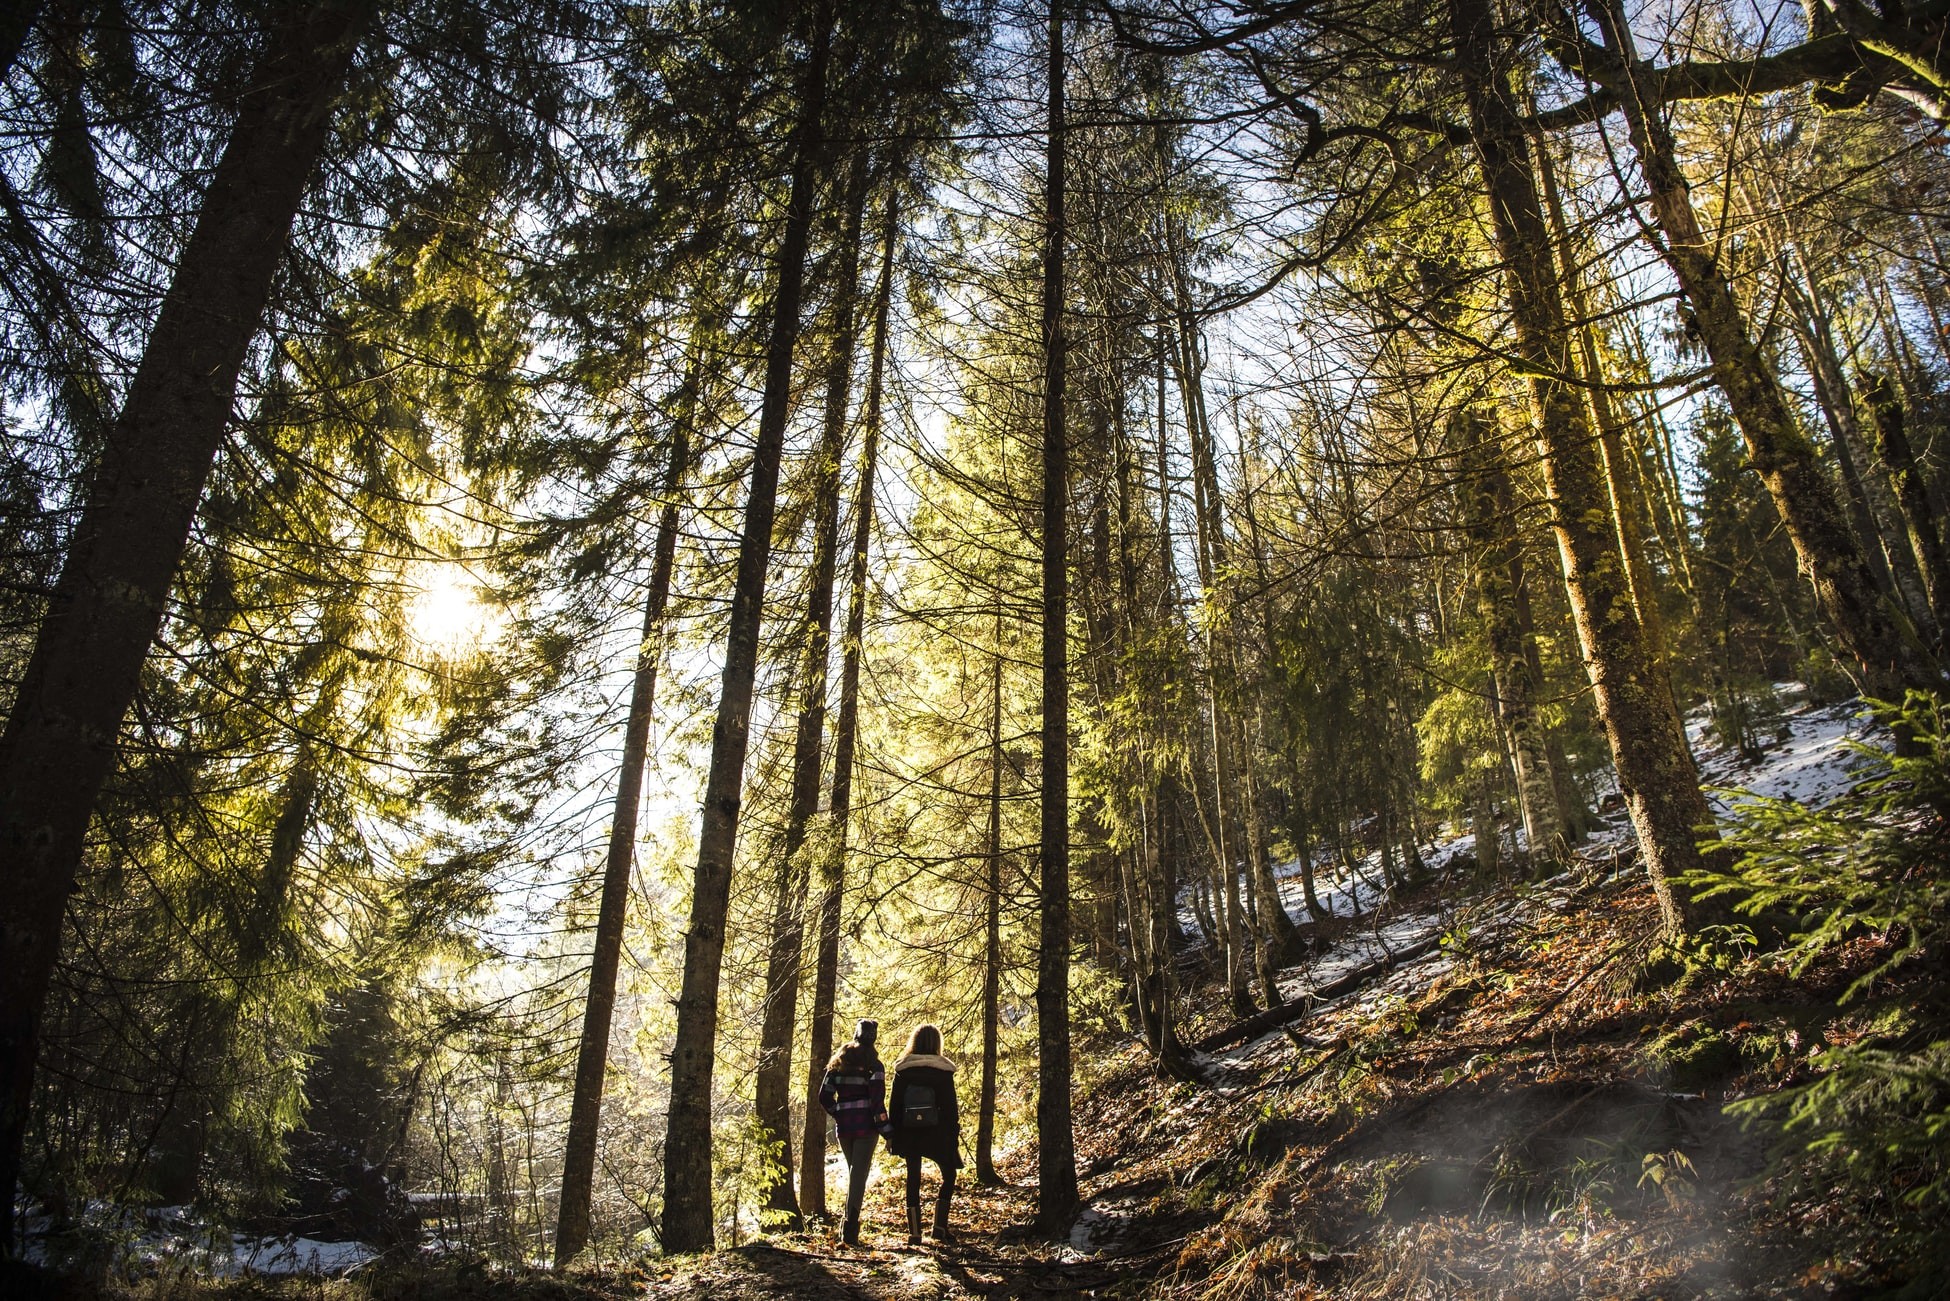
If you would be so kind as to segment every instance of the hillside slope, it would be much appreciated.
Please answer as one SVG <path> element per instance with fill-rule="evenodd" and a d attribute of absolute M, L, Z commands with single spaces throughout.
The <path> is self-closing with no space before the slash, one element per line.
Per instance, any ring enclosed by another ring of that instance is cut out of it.
<path fill-rule="evenodd" d="M 1085 1212 L 1067 1245 L 1029 1242 L 1030 1192 L 980 1189 L 957 1205 L 962 1238 L 954 1247 L 901 1247 L 894 1179 L 876 1183 L 863 1251 L 840 1250 L 823 1235 L 791 1235 L 671 1267 L 648 1282 L 651 1297 L 1272 1296 L 1400 1297 L 1815 1296 L 1875 1292 L 1915 1271 L 1877 1246 L 1895 1210 L 1854 1194 L 1771 1179 L 1766 1134 L 1727 1117 L 1724 1105 L 1806 1077 L 1818 1049 L 1862 1035 L 1872 1011 L 1836 1005 L 1850 983 L 1890 953 L 1892 936 L 1862 935 L 1798 975 L 1732 946 L 1660 988 L 1636 988 L 1658 916 L 1617 813 L 1568 874 L 1537 886 L 1473 881 L 1465 841 L 1432 847 L 1445 871 L 1405 897 L 1385 901 L 1349 882 L 1336 891 L 1344 910 L 1319 938 L 1325 951 L 1281 974 L 1282 992 L 1295 1001 L 1352 973 L 1374 972 L 1356 989 L 1260 1034 L 1233 1034 L 1212 990 L 1186 1037 L 1227 1043 L 1198 1058 L 1203 1083 L 1163 1080 L 1134 1045 L 1098 1046 L 1083 1057 L 1078 1115 Z M 1790 714 L 1782 737 L 1757 767 L 1709 750 L 1701 756 L 1709 782 L 1817 801 L 1848 787 L 1853 759 L 1845 743 L 1865 730 L 1847 706 Z M 1877 1001 L 1902 1003 L 1917 977 L 1883 983 Z"/>

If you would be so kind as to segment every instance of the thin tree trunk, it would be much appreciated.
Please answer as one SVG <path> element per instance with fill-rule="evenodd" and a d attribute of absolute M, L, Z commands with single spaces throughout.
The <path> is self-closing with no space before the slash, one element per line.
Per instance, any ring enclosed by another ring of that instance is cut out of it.
<path fill-rule="evenodd" d="M 1157 774 L 1148 739 L 1140 735 L 1136 755 L 1139 843 L 1132 847 L 1127 888 L 1129 928 L 1135 960 L 1134 987 L 1146 1039 L 1162 1071 L 1176 1078 L 1192 1077 L 1173 1025 L 1171 973 L 1175 894 L 1162 868 L 1160 846 L 1164 836 L 1163 782 Z M 1138 562 L 1136 546 L 1135 461 L 1120 393 L 1114 430 L 1119 561 L 1118 574 L 1124 648 L 1136 642 L 1140 624 Z M 1161 356 L 1159 372 L 1161 487 L 1163 491 L 1162 441 L 1166 430 L 1162 415 L 1164 373 Z M 1162 542 L 1161 563 L 1168 568 L 1161 585 L 1169 600 L 1169 541 Z"/>
<path fill-rule="evenodd" d="M 8 907 L 0 928 L 0 1188 L 15 1188 L 31 1094 L 40 1018 L 57 956 L 63 914 L 81 859 L 89 818 L 117 759 L 119 733 L 153 642 L 231 412 L 239 373 L 289 243 L 292 223 L 329 131 L 331 113 L 374 8 L 370 0 L 323 0 L 282 11 L 248 86 L 118 418 L 100 454 L 61 574 L 0 739 L 0 878 L 8 882 Z"/>
<path fill-rule="evenodd" d="M 572 1261 L 587 1245 L 591 1231 L 591 1204 L 608 1051 L 627 914 L 665 614 L 673 573 L 681 494 L 688 469 L 691 428 L 697 409 L 701 362 L 694 343 L 685 378 L 681 412 L 672 429 L 651 569 L 646 594 L 609 838 L 564 1157 L 554 1260 L 558 1269 Z"/>
<path fill-rule="evenodd" d="M 1215 818 L 1224 858 L 1228 899 L 1236 903 L 1240 867 L 1234 860 L 1244 848 L 1247 897 L 1243 904 L 1252 921 L 1252 950 L 1248 953 L 1245 933 L 1238 927 L 1228 929 L 1228 974 L 1233 1009 L 1241 1016 L 1254 1014 L 1246 979 L 1247 963 L 1253 964 L 1268 998 L 1278 997 L 1271 973 L 1276 956 L 1292 940 L 1292 921 L 1278 908 L 1276 891 L 1267 908 L 1257 843 L 1251 758 L 1241 741 L 1241 676 L 1237 654 L 1237 632 L 1222 637 L 1214 625 L 1233 614 L 1230 577 L 1231 547 L 1203 387 L 1203 360 L 1196 320 L 1190 315 L 1190 290 L 1173 225 L 1167 224 L 1167 236 L 1175 307 L 1179 315 L 1179 378 L 1193 465 L 1201 579 L 1207 596 L 1206 658 L 1216 776 Z"/>
<path fill-rule="evenodd" d="M 1501 872 L 1500 845 L 1489 778 L 1485 775 L 1471 782 L 1470 822 L 1479 874 L 1484 881 L 1495 880 Z"/>
<path fill-rule="evenodd" d="M 1653 465 L 1653 478 L 1658 490 L 1655 496 L 1666 523 L 1660 534 L 1697 623 L 1699 608 L 1697 581 L 1694 576 L 1692 538 L 1670 428 L 1656 396 L 1642 398 L 1650 445 L 1647 454 Z M 1649 373 L 1649 363 L 1635 319 L 1624 324 L 1620 333 L 1635 373 L 1642 376 Z"/>
<path fill-rule="evenodd" d="M 1543 724 L 1534 704 L 1542 686 L 1534 675 L 1516 596 L 1524 581 L 1522 549 L 1514 530 L 1514 495 L 1497 433 L 1486 414 L 1466 409 L 1456 417 L 1457 442 L 1465 481 L 1463 496 L 1465 528 L 1473 547 L 1478 609 L 1489 643 L 1497 713 L 1508 742 L 1515 779 L 1519 815 L 1526 836 L 1528 857 L 1537 866 L 1564 861 L 1566 850 Z"/>
<path fill-rule="evenodd" d="M 792 358 L 800 329 L 800 307 L 815 193 L 825 173 L 824 108 L 834 0 L 819 0 L 813 11 L 812 42 L 793 147 L 794 169 L 778 265 L 762 405 L 750 471 L 751 478 L 727 634 L 725 659 L 706 790 L 671 1061 L 671 1090 L 664 1155 L 664 1203 L 660 1238 L 667 1253 L 704 1251 L 714 1247 L 712 1103 L 724 935 L 736 842 L 778 483 L 793 376 Z"/>
<path fill-rule="evenodd" d="M 1270 830 L 1267 817 L 1260 804 L 1259 767 L 1249 745 L 1244 770 L 1248 776 L 1247 790 L 1248 842 L 1254 870 L 1254 886 L 1258 895 L 1269 948 L 1274 955 L 1286 954 L 1297 938 L 1297 929 L 1283 902 L 1271 859 Z"/>
<path fill-rule="evenodd" d="M 1632 599 L 1648 649 L 1659 668 L 1660 681 L 1670 694 L 1670 670 L 1663 617 L 1649 564 L 1645 559 L 1640 519 L 1642 504 L 1627 472 L 1624 430 L 1606 384 L 1597 338 L 1595 321 L 1585 296 L 1547 142 L 1539 138 L 1533 148 L 1546 211 L 1559 257 L 1558 267 L 1567 305 L 1574 319 L 1583 379 L 1592 421 L 1597 430 L 1615 528 Z"/>
<path fill-rule="evenodd" d="M 809 1031 L 808 1087 L 801 1156 L 801 1209 L 808 1216 L 825 1215 L 826 1124 L 816 1096 L 820 1078 L 833 1051 L 840 933 L 857 741 L 861 671 L 868 586 L 868 565 L 893 285 L 893 260 L 899 232 L 898 192 L 890 187 L 882 220 L 881 251 L 861 443 L 856 462 L 856 492 L 848 576 L 847 616 L 842 641 L 841 691 L 835 731 L 830 815 L 834 833 L 831 853 L 821 859 L 813 999 Z"/>
<path fill-rule="evenodd" d="M 1950 364 L 1950 322 L 1945 315 L 1943 276 L 1950 266 L 1932 221 L 1919 213 L 1914 219 L 1928 249 L 1929 257 L 1918 256 L 1913 263 L 1919 287 L 1931 313 L 1939 354 L 1946 364 Z"/>
<path fill-rule="evenodd" d="M 1800 239 L 1788 228 L 1777 238 L 1783 264 L 1780 279 L 1782 295 L 1790 308 L 1792 326 L 1807 365 L 1817 400 L 1830 431 L 1846 494 L 1844 503 L 1852 518 L 1863 554 L 1880 584 L 1879 591 L 1885 598 L 1900 597 L 1914 620 L 1931 618 L 1922 579 L 1911 558 L 1893 539 L 1900 528 L 1894 493 L 1870 459 L 1819 284 Z M 1748 212 L 1758 213 L 1761 205 L 1742 186 Z"/>
<path fill-rule="evenodd" d="M 1150 802 L 1145 820 L 1146 836 L 1142 849 L 1141 870 L 1147 902 L 1150 968 L 1146 978 L 1146 990 L 1156 1025 L 1154 1049 L 1161 1070 L 1175 1079 L 1196 1079 L 1176 1027 L 1174 965 L 1176 944 L 1180 933 L 1176 912 L 1178 880 L 1166 863 L 1166 822 L 1162 798 Z"/>
<path fill-rule="evenodd" d="M 1939 536 L 1938 525 L 1920 465 L 1907 437 L 1902 399 L 1882 374 L 1865 374 L 1864 393 L 1877 435 L 1877 450 L 1893 477 L 1899 510 L 1907 537 L 1926 589 L 1931 619 L 1939 630 L 1950 628 L 1950 564 Z"/>
<path fill-rule="evenodd" d="M 1719 264 L 1714 246 L 1700 227 L 1670 132 L 1657 107 L 1640 95 L 1641 66 L 1617 0 L 1592 0 L 1592 11 L 1621 67 L 1616 90 L 1648 188 L 1653 216 L 1664 236 L 1660 249 L 1690 303 L 1718 383 L 1746 440 L 1752 463 L 1766 484 L 1820 605 L 1872 693 L 1894 696 L 1906 685 L 1928 685 L 1935 677 L 1908 620 L 1877 597 L 1872 574 L 1837 504 L 1811 441 L 1796 423 L 1772 368 L 1761 354 Z"/>
<path fill-rule="evenodd" d="M 1302 817 L 1295 821 L 1296 848 L 1298 852 L 1303 896 L 1310 917 L 1317 924 L 1328 919 L 1331 915 L 1318 898 L 1313 857 L 1314 848 L 1311 840 L 1309 823 Z"/>
<path fill-rule="evenodd" d="M 1045 356 L 1043 441 L 1042 566 L 1042 691 L 1041 906 L 1037 987 L 1039 1070 L 1037 1121 L 1039 1145 L 1036 1226 L 1048 1237 L 1066 1236 L 1079 1206 L 1071 1102 L 1070 1026 L 1068 1012 L 1070 924 L 1069 875 L 1069 781 L 1067 599 L 1068 452 L 1065 425 L 1065 165 L 1063 5 L 1052 0 L 1049 11 L 1046 234 L 1042 306 L 1042 334 Z"/>
<path fill-rule="evenodd" d="M 1877 270 L 1872 270 L 1859 276 L 1868 289 L 1868 294 L 1890 364 L 1895 370 L 1903 401 L 1914 404 L 1920 396 L 1917 378 L 1921 373 L 1921 365 L 1908 334 L 1898 325 L 1890 275 Z"/>
<path fill-rule="evenodd" d="M 761 1204 L 784 1215 L 788 1229 L 800 1225 L 800 1207 L 793 1188 L 791 1069 L 804 943 L 804 907 L 808 870 L 803 850 L 818 807 L 827 711 L 833 592 L 839 537 L 840 480 L 857 337 L 856 304 L 862 229 L 867 193 L 867 162 L 856 156 L 837 257 L 832 350 L 827 378 L 822 430 L 813 468 L 813 540 L 809 597 L 802 627 L 805 646 L 787 822 L 777 862 L 772 940 L 768 956 L 765 1000 L 755 1081 L 755 1109 L 760 1143 L 777 1146 L 781 1160 L 758 1190 Z"/>
<path fill-rule="evenodd" d="M 1192 909 L 1195 923 L 1199 929 L 1202 941 L 1207 948 L 1222 948 L 1218 923 L 1212 909 L 1208 874 L 1203 877 L 1195 877 L 1193 881 Z M 1183 814 L 1180 810 L 1181 840 L 1186 832 L 1182 825 Z"/>
<path fill-rule="evenodd" d="M 1450 0 L 1460 73 L 1489 200 L 1496 240 L 1505 263 L 1517 348 L 1527 374 L 1541 457 L 1570 600 L 1593 690 L 1665 927 L 1670 934 L 1684 931 L 1688 917 L 1672 881 L 1701 864 L 1695 837 L 1712 822 L 1671 696 L 1658 687 L 1605 509 L 1608 492 L 1579 397 L 1561 378 L 1571 372 L 1571 343 L 1553 267 L 1549 237 L 1534 184 L 1504 48 L 1499 45 L 1488 0 Z"/>
<path fill-rule="evenodd" d="M 1902 558 L 1893 553 L 1884 529 L 1879 522 L 1864 471 L 1863 447 L 1852 398 L 1819 302 L 1789 281 L 1785 297 L 1800 319 L 1794 333 L 1804 355 L 1817 403 L 1828 427 L 1846 495 L 1846 502 L 1865 560 L 1869 565 L 1878 590 L 1885 598 L 1901 595 L 1908 604 L 1913 617 L 1921 617 L 1926 605 L 1920 593 L 1920 575 L 1910 575 L 1908 583 L 1898 583 L 1895 570 Z"/>
<path fill-rule="evenodd" d="M 1208 430 L 1204 422 L 1201 367 L 1195 322 L 1190 316 L 1182 265 L 1173 239 L 1169 252 L 1174 280 L 1175 305 L 1179 313 L 1177 373 L 1193 465 L 1193 504 L 1198 568 L 1208 607 L 1204 622 L 1206 696 L 1209 710 L 1209 739 L 1214 767 L 1213 812 L 1209 830 L 1221 889 L 1228 989 L 1233 1010 L 1242 1017 L 1254 1014 L 1249 984 L 1253 966 L 1253 946 L 1249 946 L 1239 892 L 1237 781 L 1229 719 L 1231 702 L 1224 686 L 1222 643 L 1213 626 L 1223 602 L 1224 528 Z"/>
<path fill-rule="evenodd" d="M 1132 1012 L 1142 1040 L 1155 1054 L 1158 1042 L 1158 1024 L 1153 1014 L 1147 994 L 1146 984 L 1150 967 L 1148 948 L 1149 935 L 1148 914 L 1139 879 L 1141 847 L 1133 847 L 1129 851 L 1118 851 L 1119 885 L 1130 945 L 1129 992 Z M 1141 820 L 1146 816 L 1141 804 L 1139 814 Z M 1146 832 L 1140 830 L 1140 846 Z"/>
<path fill-rule="evenodd" d="M 1866 432 L 1852 401 L 1845 427 L 1854 437 L 1852 452 L 1863 475 L 1881 532 L 1880 540 L 1896 578 L 1896 588 L 1912 618 L 1924 629 L 1933 645 L 1939 647 L 1945 632 L 1934 612 L 1938 600 L 1927 572 L 1928 562 L 1917 550 L 1896 479 L 1895 468 L 1883 450 L 1876 420 L 1877 405 L 1866 391 L 1855 395 L 1870 418 Z M 1836 348 L 1830 321 L 1811 282 L 1809 297 L 1824 331 L 1828 355 L 1838 376 L 1841 370 L 1841 352 Z M 1858 385 L 1865 390 L 1871 386 L 1869 361 L 1863 341 L 1845 337 L 1847 354 L 1856 367 Z M 1893 358 L 1893 342 L 1885 322 L 1882 326 L 1885 349 Z M 1849 395 L 1851 386 L 1838 378 L 1835 388 L 1838 393 Z M 1880 301 L 1872 286 L 1870 296 L 1877 301 L 1877 317 L 1881 320 Z"/>
<path fill-rule="evenodd" d="M 1002 891 L 1002 780 L 1004 763 L 1002 721 L 1003 656 L 1001 652 L 1002 619 L 999 605 L 996 620 L 996 647 L 992 671 L 990 703 L 990 775 L 985 852 L 986 864 L 983 973 L 981 1071 L 975 1151 L 976 1180 L 982 1186 L 997 1186 L 1002 1182 L 993 1161 L 999 1052 L 999 1025 L 1002 952 L 1000 918 Z"/>

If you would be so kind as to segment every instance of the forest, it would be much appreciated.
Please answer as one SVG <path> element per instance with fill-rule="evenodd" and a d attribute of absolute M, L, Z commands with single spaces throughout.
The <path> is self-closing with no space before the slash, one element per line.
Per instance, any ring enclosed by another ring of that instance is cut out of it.
<path fill-rule="evenodd" d="M 27 1298 L 546 1298 L 1939 1296 L 1950 1293 L 1950 12 L 1944 0 L 10 0 L 0 18 L 0 1178 L 0 1291 Z M 885 1156 L 856 1158 L 832 1080 L 895 1084 Z M 964 1168 L 924 1239 L 914 1186 L 924 1129 Z M 941 1108 L 910 1072 L 943 1055 Z"/>

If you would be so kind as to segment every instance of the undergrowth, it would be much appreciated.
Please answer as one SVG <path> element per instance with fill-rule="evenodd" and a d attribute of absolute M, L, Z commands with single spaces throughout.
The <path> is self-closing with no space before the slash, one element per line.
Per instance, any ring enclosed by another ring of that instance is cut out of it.
<path fill-rule="evenodd" d="M 1857 1010 L 1809 1060 L 1809 1077 L 1729 1105 L 1729 1113 L 1774 1133 L 1775 1172 L 1791 1193 L 1812 1194 L 1839 1183 L 1872 1202 L 1889 1199 L 1889 1246 L 1929 1275 L 1950 1261 L 1940 1233 L 1950 1222 L 1950 1024 L 1943 1015 L 1943 946 L 1950 923 L 1950 879 L 1944 871 L 1950 838 L 1950 732 L 1941 700 L 1913 691 L 1902 704 L 1875 703 L 1876 715 L 1907 743 L 1894 755 L 1857 744 L 1862 763 L 1855 788 L 1820 808 L 1739 793 L 1735 821 L 1714 852 L 1716 864 L 1686 879 L 1698 898 L 1724 898 L 1740 916 L 1784 920 L 1778 958 L 1797 977 L 1823 958 L 1866 937 L 1879 940 L 1875 958 L 1843 989 L 1838 1003 Z M 1880 999 L 1880 991 L 1902 975 L 1901 1002 Z"/>

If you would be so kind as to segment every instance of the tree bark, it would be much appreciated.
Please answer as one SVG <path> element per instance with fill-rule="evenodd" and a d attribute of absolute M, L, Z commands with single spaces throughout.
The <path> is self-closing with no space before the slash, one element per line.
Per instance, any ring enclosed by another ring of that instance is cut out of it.
<path fill-rule="evenodd" d="M 1310 834 L 1310 827 L 1304 815 L 1295 821 L 1295 839 L 1299 860 L 1303 897 L 1310 917 L 1316 924 L 1327 920 L 1332 915 L 1318 898 L 1313 857 L 1314 849 Z"/>
<path fill-rule="evenodd" d="M 63 913 L 82 858 L 90 814 L 117 761 L 119 729 L 134 697 L 230 414 L 240 371 L 290 240 L 291 226 L 329 132 L 330 116 L 374 7 L 369 0 L 322 0 L 281 12 L 240 101 L 236 117 L 119 415 L 102 449 L 62 571 L 0 740 L 0 875 L 10 904 L 0 925 L 0 1188 L 15 1188 L 31 1094 L 41 1010 L 57 958 Z"/>
<path fill-rule="evenodd" d="M 1877 436 L 1877 450 L 1894 479 L 1898 507 L 1909 544 L 1925 586 L 1931 620 L 1939 631 L 1950 627 L 1950 563 L 1939 535 L 1937 522 L 1921 467 L 1906 435 L 1903 401 L 1883 374 L 1865 374 L 1863 388 Z"/>
<path fill-rule="evenodd" d="M 775 877 L 775 905 L 755 1087 L 755 1109 L 761 1143 L 777 1145 L 781 1161 L 760 1189 L 760 1203 L 785 1215 L 790 1229 L 800 1224 L 800 1207 L 793 1189 L 790 1080 L 802 963 L 807 867 L 802 853 L 818 804 L 827 712 L 833 591 L 839 536 L 840 477 L 857 337 L 856 313 L 862 228 L 867 192 L 866 160 L 855 157 L 840 245 L 834 292 L 833 350 L 828 371 L 821 437 L 815 453 L 811 584 L 803 628 L 805 645 L 787 821 Z"/>
<path fill-rule="evenodd" d="M 1070 1031 L 1068 1009 L 1070 925 L 1069 872 L 1069 776 L 1067 614 L 1068 453 L 1065 426 L 1065 96 L 1062 0 L 1052 0 L 1049 8 L 1046 226 L 1042 294 L 1042 334 L 1045 361 L 1043 429 L 1042 570 L 1042 665 L 1040 905 L 1037 1002 L 1039 1065 L 1037 1120 L 1039 1146 L 1036 1227 L 1046 1237 L 1066 1236 L 1079 1204 L 1071 1107 Z"/>
<path fill-rule="evenodd" d="M 987 815 L 983 979 L 981 1068 L 975 1148 L 976 1180 L 986 1187 L 1002 1183 L 993 1163 L 999 1047 L 999 1011 L 1002 958 L 1000 916 L 1002 889 L 1002 776 L 1003 772 L 1001 614 L 998 607 L 996 632 L 997 644 L 992 670 L 990 709 L 990 784 Z"/>
<path fill-rule="evenodd" d="M 868 586 L 868 565 L 893 285 L 893 260 L 899 233 L 898 192 L 890 187 L 882 221 L 881 250 L 861 444 L 856 463 L 856 493 L 848 577 L 848 609 L 842 641 L 841 689 L 835 732 L 830 815 L 834 831 L 831 853 L 821 858 L 813 1001 L 810 1017 L 809 1077 L 801 1155 L 801 1209 L 804 1215 L 825 1215 L 826 1118 L 816 1098 L 820 1078 L 833 1051 L 840 930 L 858 729 L 861 667 Z"/>
<path fill-rule="evenodd" d="M 1561 862 L 1567 854 L 1544 730 L 1534 702 L 1542 687 L 1534 675 L 1527 644 L 1530 639 L 1520 621 L 1516 593 L 1524 584 L 1522 548 L 1514 530 L 1515 497 L 1494 424 L 1480 411 L 1466 410 L 1456 417 L 1457 444 L 1462 463 L 1465 531 L 1475 552 L 1473 565 L 1479 617 L 1483 620 L 1491 657 L 1495 709 L 1508 743 L 1514 773 L 1519 817 L 1526 837 L 1528 857 L 1537 865 Z"/>
<path fill-rule="evenodd" d="M 1223 615 L 1225 546 L 1217 480 L 1204 413 L 1201 361 L 1196 322 L 1189 311 L 1189 291 L 1176 238 L 1167 233 L 1167 251 L 1173 278 L 1174 306 L 1178 313 L 1176 370 L 1192 460 L 1195 552 L 1204 598 L 1205 686 L 1213 770 L 1213 811 L 1206 831 L 1213 847 L 1215 904 L 1221 909 L 1229 997 L 1236 1015 L 1252 1015 L 1250 986 L 1255 946 L 1248 938 L 1239 890 L 1241 835 L 1230 714 L 1231 701 L 1225 689 L 1224 652 L 1214 625 Z"/>
<path fill-rule="evenodd" d="M 1577 261 L 1556 180 L 1555 170 L 1546 142 L 1540 139 L 1533 149 L 1546 210 L 1558 255 L 1558 269 L 1566 300 L 1575 323 L 1579 360 L 1592 423 L 1596 427 L 1620 554 L 1624 561 L 1630 594 L 1648 648 L 1658 668 L 1659 683 L 1670 693 L 1670 672 L 1663 617 L 1649 564 L 1645 558 L 1640 518 L 1642 506 L 1627 469 L 1624 429 L 1605 383 L 1594 318 L 1587 303 L 1577 268 Z"/>
<path fill-rule="evenodd" d="M 587 1245 L 591 1231 L 591 1205 L 607 1059 L 634 862 L 643 783 L 662 646 L 662 629 L 673 574 L 680 498 L 688 470 L 690 433 L 697 407 L 701 362 L 694 350 L 684 381 L 681 412 L 672 430 L 662 489 L 662 498 L 636 658 L 603 880 L 565 1149 L 554 1258 L 558 1270 L 574 1259 Z"/>
<path fill-rule="evenodd" d="M 1269 821 L 1263 803 L 1256 739 L 1250 732 L 1243 738 L 1241 770 L 1245 778 L 1244 802 L 1252 883 L 1261 921 L 1266 961 L 1277 967 L 1279 958 L 1290 951 L 1297 938 L 1297 930 L 1282 901 L 1272 864 Z"/>
<path fill-rule="evenodd" d="M 1811 291 L 1805 294 L 1790 279 L 1785 286 L 1784 297 L 1800 319 L 1794 332 L 1805 358 L 1817 401 L 1829 430 L 1857 540 L 1883 598 L 1898 597 L 1906 602 L 1913 618 L 1921 618 L 1927 606 L 1919 574 L 1907 571 L 1899 581 L 1897 575 L 1906 558 L 1891 547 L 1870 490 L 1873 480 L 1863 472 L 1875 468 L 1866 461 L 1851 390 L 1846 382 L 1823 309 Z"/>
<path fill-rule="evenodd" d="M 671 1091 L 664 1156 L 664 1199 L 660 1238 L 667 1253 L 709 1251 L 714 1245 L 712 1104 L 725 924 L 736 844 L 778 482 L 793 379 L 792 357 L 799 333 L 805 266 L 816 192 L 825 174 L 824 106 L 835 0 L 817 0 L 812 11 L 811 44 L 792 153 L 794 161 L 766 358 L 765 381 L 727 635 L 724 665 L 707 782 L 672 1054 Z"/>
<path fill-rule="evenodd" d="M 1667 932 L 1683 932 L 1688 916 L 1672 882 L 1701 862 L 1695 838 L 1712 821 L 1679 720 L 1655 678 L 1656 670 L 1634 611 L 1607 507 L 1608 490 L 1580 400 L 1563 378 L 1573 372 L 1571 341 L 1510 77 L 1507 51 L 1498 41 L 1488 0 L 1451 0 L 1450 10 L 1458 51 L 1457 61 L 1489 202 L 1496 241 L 1504 260 L 1519 357 L 1527 376 L 1539 448 L 1571 606 L 1593 692 Z"/>

